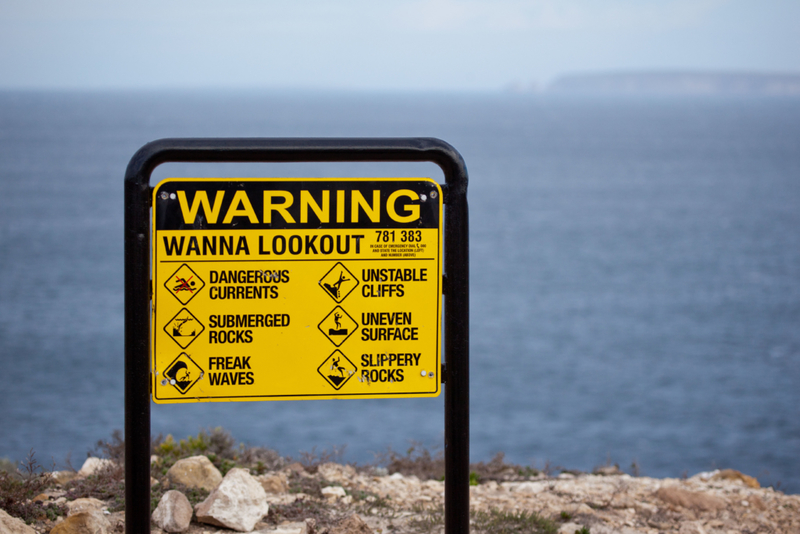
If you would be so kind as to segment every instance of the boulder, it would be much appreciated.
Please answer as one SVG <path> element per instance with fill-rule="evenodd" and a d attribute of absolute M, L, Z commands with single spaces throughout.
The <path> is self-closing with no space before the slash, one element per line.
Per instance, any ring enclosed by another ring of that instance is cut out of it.
<path fill-rule="evenodd" d="M 321 492 L 324 497 L 331 499 L 337 499 L 346 496 L 346 492 L 344 488 L 340 486 L 330 486 L 321 489 Z"/>
<path fill-rule="evenodd" d="M 98 472 L 111 467 L 114 465 L 114 461 L 107 459 L 103 459 L 95 457 L 88 457 L 76 476 L 84 478 L 97 473 Z"/>
<path fill-rule="evenodd" d="M 25 522 L 20 519 L 11 516 L 0 508 L 0 534 L 36 534 L 36 531 L 31 527 L 25 524 Z"/>
<path fill-rule="evenodd" d="M 334 463 L 327 463 L 319 465 L 317 473 L 323 478 L 328 481 L 338 483 L 344 486 L 351 484 L 357 473 L 353 467 L 349 465 L 342 465 Z"/>
<path fill-rule="evenodd" d="M 722 499 L 707 493 L 689 491 L 673 486 L 665 486 L 656 491 L 655 496 L 666 503 L 690 509 L 708 511 L 723 509 L 726 505 Z"/>
<path fill-rule="evenodd" d="M 153 522 L 163 531 L 173 533 L 182 532 L 188 529 L 191 522 L 193 511 L 192 507 L 187 498 L 183 493 L 175 490 L 170 490 L 163 495 L 158 505 L 152 515 Z"/>
<path fill-rule="evenodd" d="M 102 515 L 104 507 L 105 509 L 107 504 L 95 498 L 80 498 L 66 503 L 68 508 L 68 517 L 83 512 L 98 512 Z"/>
<path fill-rule="evenodd" d="M 285 493 L 289 491 L 289 484 L 285 473 L 269 473 L 255 477 L 259 482 L 267 493 L 274 494 Z"/>
<path fill-rule="evenodd" d="M 218 486 L 212 491 L 208 498 L 194 508 L 199 522 L 245 532 L 252 531 L 255 525 L 269 510 L 266 493 L 260 483 L 244 469 L 234 468 L 229 471 Z"/>
<path fill-rule="evenodd" d="M 370 528 L 356 513 L 343 519 L 335 526 L 329 529 L 329 534 L 373 534 Z"/>
<path fill-rule="evenodd" d="M 101 512 L 91 511 L 85 511 L 71 515 L 61 522 L 56 525 L 50 532 L 50 534 L 107 534 L 110 526 L 109 522 Z"/>
<path fill-rule="evenodd" d="M 736 470 L 730 469 L 724 469 L 713 474 L 710 478 L 712 481 L 721 480 L 733 481 L 740 482 L 749 487 L 756 489 L 760 488 L 760 484 L 756 478 L 744 474 Z"/>
<path fill-rule="evenodd" d="M 191 488 L 202 488 L 210 491 L 214 489 L 223 479 L 222 475 L 206 456 L 199 455 L 179 460 L 171 467 L 167 473 L 167 478 L 170 484 L 181 484 Z"/>

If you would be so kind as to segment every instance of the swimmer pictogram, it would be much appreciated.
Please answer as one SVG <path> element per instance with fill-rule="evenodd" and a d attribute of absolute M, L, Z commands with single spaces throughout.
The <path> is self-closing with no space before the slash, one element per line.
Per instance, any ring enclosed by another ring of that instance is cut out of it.
<path fill-rule="evenodd" d="M 182 264 L 167 280 L 164 285 L 169 292 L 185 305 L 204 287 L 205 283 L 187 264 Z"/>

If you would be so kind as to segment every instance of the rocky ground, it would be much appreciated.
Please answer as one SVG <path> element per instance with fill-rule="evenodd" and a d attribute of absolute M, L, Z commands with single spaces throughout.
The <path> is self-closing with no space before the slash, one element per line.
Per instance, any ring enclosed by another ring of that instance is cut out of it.
<path fill-rule="evenodd" d="M 375 467 L 361 468 L 325 462 L 310 467 L 295 463 L 274 470 L 229 468 L 224 476 L 206 456 L 199 455 L 176 460 L 162 477 L 152 479 L 153 506 L 152 527 L 153 533 L 228 534 L 235 532 L 258 532 L 262 534 L 343 534 L 443 532 L 443 481 L 421 480 L 417 476 Z M 732 470 L 702 473 L 687 479 L 660 479 L 630 476 L 613 467 L 599 468 L 595 474 L 562 474 L 552 477 L 544 474 L 521 471 L 510 466 L 485 476 L 470 488 L 472 531 L 491 533 L 529 532 L 579 534 L 689 533 L 703 534 L 800 533 L 800 497 L 761 487 L 755 479 Z M 124 532 L 124 504 L 120 502 L 119 467 L 110 460 L 89 459 L 79 473 L 56 472 L 45 490 L 20 504 L 40 507 L 30 526 L 0 510 L 0 534 L 120 534 Z M 94 497 L 89 497 L 82 479 L 94 481 Z"/>

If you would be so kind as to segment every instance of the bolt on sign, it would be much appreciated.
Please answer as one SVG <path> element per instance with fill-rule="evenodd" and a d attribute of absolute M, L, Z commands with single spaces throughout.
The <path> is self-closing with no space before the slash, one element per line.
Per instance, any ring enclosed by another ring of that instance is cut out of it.
<path fill-rule="evenodd" d="M 429 178 L 363 179 L 208 179 L 172 178 L 159 183 L 153 193 L 153 314 L 151 371 L 153 379 L 153 397 L 156 403 L 344 398 L 437 397 L 441 387 L 441 309 L 442 193 L 439 185 Z"/>

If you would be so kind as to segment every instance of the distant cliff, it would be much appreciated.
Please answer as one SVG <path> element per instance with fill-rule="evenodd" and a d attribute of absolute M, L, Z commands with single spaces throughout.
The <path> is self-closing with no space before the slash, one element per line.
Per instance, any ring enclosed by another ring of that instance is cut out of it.
<path fill-rule="evenodd" d="M 554 93 L 641 95 L 786 95 L 800 96 L 800 74 L 770 74 L 727 72 L 678 71 L 672 72 L 625 72 L 563 75 L 548 86 L 547 91 Z"/>

